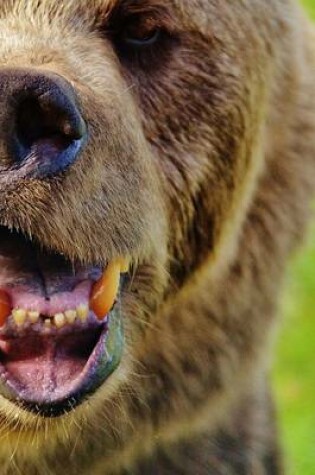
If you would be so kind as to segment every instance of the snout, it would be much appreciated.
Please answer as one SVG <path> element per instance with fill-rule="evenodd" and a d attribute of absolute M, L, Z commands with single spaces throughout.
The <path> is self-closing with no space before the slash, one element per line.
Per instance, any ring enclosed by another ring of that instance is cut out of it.
<path fill-rule="evenodd" d="M 77 159 L 87 137 L 87 129 L 77 103 L 75 92 L 70 83 L 61 77 L 53 73 L 41 73 L 30 70 L 7 69 L 0 72 L 0 128 L 4 147 L 7 151 L 7 160 L 6 167 L 15 169 L 23 168 L 27 176 L 39 178 L 47 177 L 62 172 Z"/>

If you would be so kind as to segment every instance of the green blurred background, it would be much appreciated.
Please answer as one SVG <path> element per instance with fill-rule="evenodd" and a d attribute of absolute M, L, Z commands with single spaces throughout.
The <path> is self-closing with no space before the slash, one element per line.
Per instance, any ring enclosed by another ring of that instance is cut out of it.
<path fill-rule="evenodd" d="M 282 303 L 283 309 L 283 320 L 282 327 L 279 333 L 274 377 L 276 390 L 283 446 L 285 451 L 288 475 L 315 475 L 315 351 L 315 248 L 315 224 L 309 235 L 306 247 L 292 262 Z M 302 0 L 302 1 L 315 21 L 315 0 Z"/>

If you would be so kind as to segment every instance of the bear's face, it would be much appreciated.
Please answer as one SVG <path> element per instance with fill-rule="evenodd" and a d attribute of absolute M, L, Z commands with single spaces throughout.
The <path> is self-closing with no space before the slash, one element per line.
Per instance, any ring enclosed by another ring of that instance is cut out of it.
<path fill-rule="evenodd" d="M 217 267 L 228 261 L 236 246 L 238 233 L 262 165 L 262 147 L 267 99 L 272 87 L 270 79 L 277 41 L 276 34 L 280 6 L 278 0 L 237 2 L 226 0 L 81 0 L 64 2 L 49 0 L 4 0 L 0 7 L 0 138 L 0 258 L 3 262 L 0 278 L 4 315 L 0 334 L 2 394 L 14 404 L 43 416 L 56 415 L 70 410 L 87 398 L 90 411 L 110 403 L 125 380 L 133 381 L 137 361 L 145 361 L 144 348 L 154 348 L 154 331 L 162 308 L 204 262 Z M 97 300 L 100 315 L 84 314 L 92 296 Z M 71 154 L 71 163 L 59 167 L 60 155 Z M 118 301 L 113 310 L 105 311 L 107 300 Z M 79 120 L 81 137 L 70 135 Z M 131 267 L 125 276 L 125 266 L 130 259 Z M 116 279 L 120 268 L 120 292 Z M 116 287 L 109 298 L 108 286 Z M 60 104 L 60 94 L 69 102 Z M 78 152 L 69 151 L 78 142 Z M 76 323 L 71 322 L 76 310 Z M 58 92 L 50 96 L 50 88 Z"/>

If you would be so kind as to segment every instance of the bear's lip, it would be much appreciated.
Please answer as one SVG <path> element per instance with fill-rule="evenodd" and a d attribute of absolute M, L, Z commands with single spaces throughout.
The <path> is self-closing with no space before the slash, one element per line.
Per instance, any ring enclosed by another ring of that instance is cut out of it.
<path fill-rule="evenodd" d="M 10 231 L 0 226 L 0 290 L 11 299 L 13 310 L 0 330 L 0 394 L 24 409 L 32 411 L 44 416 L 58 416 L 72 409 L 100 387 L 119 364 L 122 352 L 123 341 L 121 328 L 120 297 L 112 310 L 100 320 L 89 308 L 89 301 L 93 286 L 103 274 L 100 267 L 69 263 L 64 257 L 41 248 L 19 233 Z"/>

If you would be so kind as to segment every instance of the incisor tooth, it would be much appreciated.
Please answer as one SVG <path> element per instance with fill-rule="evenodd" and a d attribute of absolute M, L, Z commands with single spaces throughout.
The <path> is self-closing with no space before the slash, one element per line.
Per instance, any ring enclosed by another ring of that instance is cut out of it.
<path fill-rule="evenodd" d="M 51 325 L 52 323 L 50 318 L 46 318 L 44 321 L 44 324 L 46 328 L 51 328 Z"/>
<path fill-rule="evenodd" d="M 29 311 L 27 315 L 28 315 L 28 318 L 31 323 L 34 324 L 38 322 L 40 314 L 38 311 Z"/>
<path fill-rule="evenodd" d="M 77 315 L 76 311 L 74 310 L 67 310 L 65 313 L 65 317 L 67 321 L 69 324 L 73 324 L 75 322 Z"/>
<path fill-rule="evenodd" d="M 66 319 L 64 314 L 63 313 L 59 313 L 54 316 L 54 322 L 56 327 L 58 328 L 62 328 L 66 323 Z"/>
<path fill-rule="evenodd" d="M 27 316 L 26 310 L 22 309 L 14 309 L 12 313 L 16 325 L 20 326 L 24 324 L 26 320 L 26 316 Z"/>
<path fill-rule="evenodd" d="M 86 321 L 88 316 L 89 310 L 87 305 L 82 304 L 77 307 L 76 312 L 79 319 L 83 322 L 85 322 Z"/>

